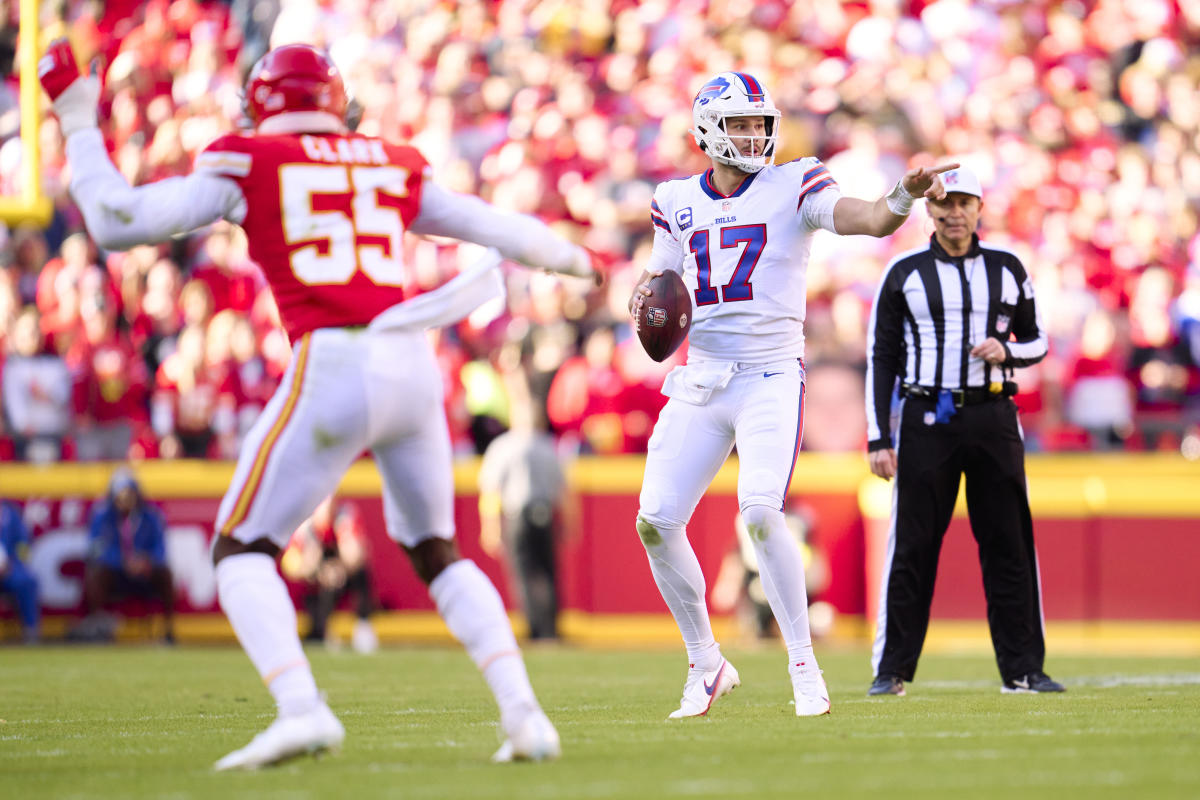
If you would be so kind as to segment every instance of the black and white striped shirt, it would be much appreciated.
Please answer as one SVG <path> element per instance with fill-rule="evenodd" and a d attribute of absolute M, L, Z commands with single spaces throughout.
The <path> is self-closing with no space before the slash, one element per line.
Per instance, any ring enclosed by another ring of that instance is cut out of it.
<path fill-rule="evenodd" d="M 1035 364 L 1047 354 L 1047 337 L 1035 304 L 1032 282 L 1018 257 L 1007 249 L 982 242 L 975 236 L 966 256 L 950 257 L 933 236 L 928 247 L 901 254 L 888 264 L 873 304 L 868 328 L 866 393 L 869 451 L 892 447 L 890 424 L 891 399 L 897 381 L 934 389 L 986 388 L 993 382 L 1010 378 L 1014 368 Z M 970 349 L 990 336 L 1004 343 L 1007 359 L 997 367 L 969 354 Z"/>

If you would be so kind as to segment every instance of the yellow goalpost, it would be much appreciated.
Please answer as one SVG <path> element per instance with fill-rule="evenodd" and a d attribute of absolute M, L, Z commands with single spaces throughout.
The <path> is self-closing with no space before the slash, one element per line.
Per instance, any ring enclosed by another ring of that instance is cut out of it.
<path fill-rule="evenodd" d="M 20 73 L 19 95 L 20 139 L 22 144 L 21 193 L 14 196 L 0 196 L 0 221 L 9 224 L 28 222 L 41 226 L 48 224 L 52 214 L 52 202 L 42 191 L 39 137 L 41 119 L 40 104 L 40 88 L 37 75 L 40 41 L 39 0 L 20 0 L 19 13 L 19 44 L 17 57 Z"/>

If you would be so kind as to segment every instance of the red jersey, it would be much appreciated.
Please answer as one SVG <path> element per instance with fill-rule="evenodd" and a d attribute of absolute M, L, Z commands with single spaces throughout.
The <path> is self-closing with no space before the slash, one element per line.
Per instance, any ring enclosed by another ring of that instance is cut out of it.
<path fill-rule="evenodd" d="M 366 325 L 383 310 L 403 300 L 406 279 L 401 252 L 402 234 L 418 215 L 426 161 L 415 149 L 351 133 L 266 135 L 256 133 L 223 135 L 198 155 L 195 168 L 237 181 L 248 206 L 241 224 L 247 233 L 250 257 L 257 262 L 273 292 L 284 326 L 292 340 L 316 328 Z"/>

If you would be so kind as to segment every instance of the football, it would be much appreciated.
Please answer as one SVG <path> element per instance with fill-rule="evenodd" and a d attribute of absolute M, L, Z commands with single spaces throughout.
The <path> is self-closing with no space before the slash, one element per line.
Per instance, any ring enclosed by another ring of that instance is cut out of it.
<path fill-rule="evenodd" d="M 647 283 L 653 294 L 645 298 L 636 320 L 637 333 L 642 346 L 650 357 L 657 362 L 662 362 L 676 351 L 686 338 L 691 325 L 693 308 L 691 294 L 678 273 L 666 270 L 662 275 L 652 277 Z"/>

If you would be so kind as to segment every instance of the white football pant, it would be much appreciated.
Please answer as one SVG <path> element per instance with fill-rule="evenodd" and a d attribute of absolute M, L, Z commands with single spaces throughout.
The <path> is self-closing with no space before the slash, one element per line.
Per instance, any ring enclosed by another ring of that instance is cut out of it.
<path fill-rule="evenodd" d="M 390 537 L 409 548 L 430 537 L 454 537 L 451 447 L 444 415 L 442 378 L 424 332 L 329 328 L 303 335 L 294 345 L 292 360 L 280 386 L 244 440 L 232 482 L 219 508 L 216 531 L 245 543 L 266 537 L 282 548 L 322 499 L 335 491 L 348 467 L 366 450 L 371 450 L 382 477 L 385 518 Z"/>
<path fill-rule="evenodd" d="M 727 385 L 714 391 L 703 406 L 671 398 L 660 414 L 649 443 L 638 516 L 661 530 L 685 527 L 702 496 L 736 444 L 739 461 L 738 488 L 739 509 L 760 505 L 781 510 L 800 444 L 803 425 L 803 368 L 798 359 L 768 364 L 739 364 Z"/>

